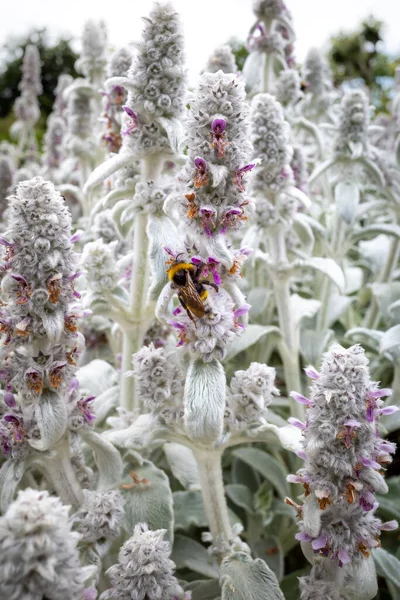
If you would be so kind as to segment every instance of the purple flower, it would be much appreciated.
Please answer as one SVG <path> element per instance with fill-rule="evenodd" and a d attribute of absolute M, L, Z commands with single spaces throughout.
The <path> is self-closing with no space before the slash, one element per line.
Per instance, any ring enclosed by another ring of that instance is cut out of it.
<path fill-rule="evenodd" d="M 349 554 L 345 549 L 341 548 L 340 548 L 338 552 L 339 566 L 340 567 L 341 567 L 345 564 L 347 564 L 351 562 L 351 560 Z"/>
<path fill-rule="evenodd" d="M 207 163 L 204 159 L 200 157 L 195 157 L 194 163 L 196 170 L 196 174 L 194 180 L 194 184 L 196 188 L 201 188 L 204 186 L 208 185 Z"/>
<path fill-rule="evenodd" d="M 212 139 L 211 148 L 215 148 L 217 152 L 217 158 L 223 158 L 224 156 L 226 143 L 224 140 L 226 125 L 225 119 L 220 119 L 216 118 L 218 119 L 214 119 L 211 125 L 212 133 Z"/>
<path fill-rule="evenodd" d="M 326 547 L 327 541 L 327 536 L 325 535 L 323 535 L 313 540 L 311 544 L 314 551 L 320 550 Z"/>
<path fill-rule="evenodd" d="M 212 237 L 211 229 L 215 229 L 215 224 L 214 219 L 216 215 L 216 211 L 213 207 L 209 206 L 203 206 L 199 211 L 201 215 L 202 219 L 201 223 L 207 236 Z"/>
<path fill-rule="evenodd" d="M 223 134 L 226 128 L 226 120 L 224 119 L 217 118 L 212 121 L 211 127 L 214 134 L 219 136 Z"/>
<path fill-rule="evenodd" d="M 121 131 L 121 134 L 125 136 L 131 134 L 137 127 L 137 116 L 132 109 L 125 105 L 121 108 L 125 111 L 129 118 L 126 123 L 126 127 L 125 129 Z"/>
<path fill-rule="evenodd" d="M 303 531 L 304 532 L 300 532 L 295 535 L 295 539 L 305 542 L 311 542 L 312 538 L 309 534 Z"/>
<path fill-rule="evenodd" d="M 236 171 L 234 179 L 234 183 L 238 186 L 239 190 L 243 192 L 245 191 L 245 189 L 243 185 L 243 178 L 245 174 L 246 173 L 250 171 L 255 167 L 255 163 L 251 163 L 253 164 L 244 165 L 246 166 L 242 167 Z"/>
<path fill-rule="evenodd" d="M 87 423 L 91 423 L 96 418 L 95 414 L 90 411 L 90 404 L 95 398 L 95 396 L 91 396 L 81 400 L 78 402 L 78 406 L 85 419 Z"/>
<path fill-rule="evenodd" d="M 380 524 L 380 530 L 383 531 L 390 531 L 394 530 L 398 528 L 398 522 L 395 520 L 390 520 L 392 521 L 385 522 Z"/>
<path fill-rule="evenodd" d="M 5 403 L 9 408 L 13 408 L 16 407 L 16 402 L 15 397 L 11 391 L 11 385 L 7 383 L 6 391 L 3 397 L 3 399 Z"/>
<path fill-rule="evenodd" d="M 363 510 L 367 512 L 372 510 L 374 507 L 375 501 L 375 497 L 372 492 L 371 492 L 367 490 L 363 490 L 361 494 L 360 493 L 359 503 Z"/>
<path fill-rule="evenodd" d="M 308 378 L 315 380 L 318 380 L 320 376 L 319 372 L 311 365 L 307 367 L 304 370 Z"/>
<path fill-rule="evenodd" d="M 303 430 L 307 427 L 306 426 L 304 423 L 297 419 L 293 417 L 290 417 L 288 420 L 289 424 L 299 429 Z"/>
<path fill-rule="evenodd" d="M 289 395 L 297 402 L 301 404 L 308 405 L 310 405 L 311 401 L 311 400 L 307 398 L 298 392 L 292 391 Z"/>

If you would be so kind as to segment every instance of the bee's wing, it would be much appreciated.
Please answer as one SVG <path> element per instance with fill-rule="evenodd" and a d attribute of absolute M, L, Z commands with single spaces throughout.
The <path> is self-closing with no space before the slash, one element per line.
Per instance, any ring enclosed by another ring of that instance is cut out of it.
<path fill-rule="evenodd" d="M 204 305 L 196 288 L 191 278 L 189 273 L 186 273 L 186 282 L 185 286 L 181 286 L 179 290 L 181 297 L 189 311 L 199 318 L 203 317 L 205 313 Z"/>

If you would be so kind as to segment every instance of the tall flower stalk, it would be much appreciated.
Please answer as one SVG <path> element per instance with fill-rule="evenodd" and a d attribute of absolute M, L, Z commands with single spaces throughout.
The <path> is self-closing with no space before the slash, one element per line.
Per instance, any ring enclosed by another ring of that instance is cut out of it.
<path fill-rule="evenodd" d="M 304 504 L 299 510 L 301 532 L 296 536 L 302 543 L 303 551 L 313 565 L 311 575 L 300 580 L 302 595 L 306 599 L 315 597 L 323 584 L 328 588 L 344 595 L 357 591 L 357 597 L 372 599 L 377 593 L 376 575 L 372 552 L 380 545 L 379 538 L 382 530 L 390 530 L 398 527 L 396 522 L 383 523 L 374 515 L 378 506 L 375 493 L 387 493 L 387 486 L 382 476 L 382 469 L 392 461 L 391 454 L 395 453 L 395 445 L 380 438 L 378 426 L 380 416 L 392 414 L 399 408 L 384 405 L 381 398 L 390 395 L 391 390 L 381 389 L 370 379 L 367 359 L 363 349 L 358 345 L 345 349 L 338 345 L 333 345 L 325 356 L 320 372 L 311 367 L 305 371 L 313 381 L 309 399 L 294 391 L 291 395 L 298 401 L 307 405 L 307 420 L 304 425 L 293 420 L 293 424 L 302 429 L 304 438 L 303 449 L 300 453 L 305 463 L 295 476 L 289 476 L 290 481 L 302 484 L 305 490 Z"/>

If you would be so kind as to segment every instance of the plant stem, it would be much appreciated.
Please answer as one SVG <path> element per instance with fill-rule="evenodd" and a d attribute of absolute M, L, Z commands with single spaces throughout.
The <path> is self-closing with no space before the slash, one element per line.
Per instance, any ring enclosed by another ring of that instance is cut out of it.
<path fill-rule="evenodd" d="M 384 269 L 378 273 L 376 280 L 377 283 L 387 283 L 391 281 L 393 273 L 399 261 L 400 255 L 400 240 L 394 237 L 391 241 L 389 252 Z M 370 305 L 364 318 L 363 327 L 370 329 L 375 329 L 379 326 L 380 313 L 378 304 L 375 298 L 372 296 Z"/>
<path fill-rule="evenodd" d="M 283 340 L 284 346 L 282 357 L 287 392 L 302 390 L 301 389 L 300 366 L 299 361 L 299 343 L 297 327 L 294 321 L 290 303 L 290 276 L 285 268 L 288 264 L 285 240 L 285 232 L 283 227 L 273 229 L 269 233 L 269 245 L 271 257 L 276 269 L 272 276 L 275 299 L 278 313 L 279 325 Z M 303 407 L 291 399 L 291 415 L 301 419 L 305 416 Z"/>
<path fill-rule="evenodd" d="M 149 241 L 147 234 L 147 214 L 143 213 L 137 215 L 134 222 L 132 268 L 130 287 L 130 295 L 129 312 L 134 326 L 124 330 L 121 369 L 121 385 L 120 406 L 130 411 L 139 409 L 139 399 L 135 393 L 135 384 L 133 377 L 125 377 L 125 373 L 132 369 L 132 355 L 139 350 L 142 344 L 144 334 L 142 322 L 146 304 L 148 286 L 149 266 L 149 257 L 148 253 Z M 163 163 L 162 155 L 155 155 L 143 159 L 141 167 L 142 181 L 146 182 L 151 181 L 155 182 L 159 176 Z"/>
<path fill-rule="evenodd" d="M 220 450 L 210 449 L 194 451 L 198 466 L 203 500 L 205 512 L 208 520 L 210 531 L 214 542 L 218 540 L 229 543 L 232 539 L 233 535 L 229 520 L 228 509 L 225 497 L 223 482 L 223 477 L 221 461 L 222 453 Z"/>
<path fill-rule="evenodd" d="M 70 458 L 69 437 L 65 436 L 58 444 L 54 450 L 55 454 L 41 459 L 45 469 L 45 473 L 56 493 L 60 498 L 64 504 L 71 505 L 75 511 L 81 505 L 83 498 L 81 487 L 76 477 L 75 472 L 72 466 Z"/>
<path fill-rule="evenodd" d="M 323 332 L 327 330 L 328 326 L 330 303 L 332 292 L 332 284 L 331 280 L 324 276 L 320 298 L 321 305 L 318 314 L 316 328 L 318 332 Z M 341 266 L 343 254 L 345 254 L 344 249 L 345 238 L 347 225 L 341 217 L 336 213 L 335 227 L 333 232 L 332 249 L 333 257 L 338 263 Z"/>

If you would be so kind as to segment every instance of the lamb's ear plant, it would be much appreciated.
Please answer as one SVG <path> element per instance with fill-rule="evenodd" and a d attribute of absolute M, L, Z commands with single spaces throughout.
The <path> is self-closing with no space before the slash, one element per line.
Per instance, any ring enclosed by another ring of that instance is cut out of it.
<path fill-rule="evenodd" d="M 42 92 L 42 86 L 40 77 L 41 71 L 41 67 L 39 51 L 35 45 L 29 44 L 25 49 L 22 67 L 22 77 L 19 85 L 20 95 L 17 99 L 14 105 L 14 111 L 17 119 L 13 124 L 10 131 L 13 137 L 18 140 L 18 165 L 22 164 L 24 160 L 32 159 L 37 152 L 37 143 L 35 133 L 35 126 L 40 117 L 40 110 L 38 102 L 38 97 Z"/>
<path fill-rule="evenodd" d="M 109 48 L 104 22 L 85 23 L 77 79 L 60 75 L 40 157 L 34 133 L 41 82 L 37 50 L 27 47 L 14 129 L 19 144 L 0 143 L 1 282 L 0 413 L 0 589 L 12 600 L 239 600 L 337 600 L 398 599 L 400 587 L 397 537 L 399 483 L 392 457 L 400 421 L 399 199 L 400 195 L 400 82 L 395 83 L 388 114 L 374 115 L 367 89 L 335 89 L 324 54 L 312 48 L 301 67 L 294 62 L 294 24 L 288 7 L 280 0 L 253 0 L 255 19 L 247 42 L 249 54 L 242 74 L 235 62 L 235 42 L 218 47 L 188 90 L 181 22 L 172 2 L 156 2 L 145 19 L 141 41 L 123 48 Z M 220 44 L 230 38 L 221 24 Z"/>

